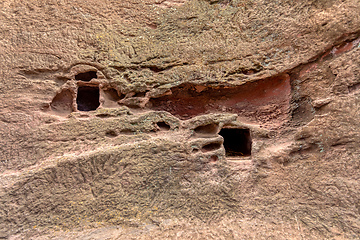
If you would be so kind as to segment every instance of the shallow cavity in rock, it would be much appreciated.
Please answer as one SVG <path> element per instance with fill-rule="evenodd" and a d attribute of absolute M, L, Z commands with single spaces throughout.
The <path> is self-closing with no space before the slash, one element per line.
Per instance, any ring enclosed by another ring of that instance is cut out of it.
<path fill-rule="evenodd" d="M 261 108 L 270 105 L 274 105 L 278 106 L 279 113 L 273 119 L 280 119 L 286 117 L 289 106 L 290 95 L 291 89 L 288 75 L 284 75 L 275 77 L 247 83 L 240 86 L 203 86 L 187 83 L 171 88 L 172 94 L 157 98 L 153 98 L 148 101 L 151 103 L 151 109 L 158 111 L 166 111 L 182 119 L 188 119 L 202 114 L 223 112 L 239 114 L 250 119 L 257 120 L 257 115 L 261 115 Z M 269 113 L 264 114 L 269 115 Z"/>
<path fill-rule="evenodd" d="M 206 152 L 213 151 L 217 150 L 221 148 L 221 143 L 210 143 L 202 147 L 202 152 Z"/>
<path fill-rule="evenodd" d="M 72 110 L 73 96 L 71 91 L 67 89 L 66 89 L 64 90 L 63 90 L 54 97 L 50 105 L 52 110 L 58 113 L 63 114 L 67 114 L 72 112 Z"/>
<path fill-rule="evenodd" d="M 158 126 L 160 130 L 166 131 L 170 130 L 171 126 L 166 123 L 162 121 L 163 122 L 157 122 L 157 126 Z"/>
<path fill-rule="evenodd" d="M 198 127 L 194 129 L 195 132 L 199 134 L 216 134 L 216 133 L 218 130 L 218 125 L 216 124 L 206 124 L 208 125 L 203 125 Z"/>
<path fill-rule="evenodd" d="M 95 71 L 87 71 L 89 72 L 80 73 L 75 76 L 75 79 L 78 80 L 88 82 L 95 78 L 97 78 L 97 72 Z"/>

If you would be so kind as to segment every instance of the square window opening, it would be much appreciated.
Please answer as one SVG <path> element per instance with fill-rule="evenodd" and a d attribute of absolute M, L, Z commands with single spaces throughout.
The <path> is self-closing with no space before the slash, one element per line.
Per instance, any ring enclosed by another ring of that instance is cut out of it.
<path fill-rule="evenodd" d="M 224 138 L 224 147 L 226 152 L 226 156 L 229 157 L 240 157 L 251 156 L 252 141 L 251 139 L 250 130 L 248 129 L 225 128 L 224 128 L 218 133 Z"/>
<path fill-rule="evenodd" d="M 77 107 L 79 111 L 89 111 L 96 110 L 99 106 L 100 105 L 99 98 L 100 96 L 98 87 L 94 87 L 82 86 L 84 87 L 79 87 L 78 90 L 76 102 L 77 102 Z"/>

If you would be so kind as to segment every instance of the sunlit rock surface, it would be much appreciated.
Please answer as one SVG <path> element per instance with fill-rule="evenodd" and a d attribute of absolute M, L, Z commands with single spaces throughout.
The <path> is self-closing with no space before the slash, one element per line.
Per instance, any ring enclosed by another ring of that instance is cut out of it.
<path fill-rule="evenodd" d="M 0 5 L 0 239 L 357 239 L 360 234 L 359 180 L 360 154 L 360 3 L 356 0 L 330 0 L 276 1 L 254 0 L 178 0 L 74 1 L 58 0 L 34 1 L 3 0 Z"/>

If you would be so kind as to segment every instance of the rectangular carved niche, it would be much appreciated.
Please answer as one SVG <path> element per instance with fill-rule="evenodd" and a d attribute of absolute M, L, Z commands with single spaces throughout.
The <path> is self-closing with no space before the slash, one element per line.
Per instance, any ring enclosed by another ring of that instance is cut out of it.
<path fill-rule="evenodd" d="M 78 88 L 77 99 L 76 98 L 77 107 L 79 111 L 89 111 L 96 110 L 99 106 L 100 104 L 99 99 L 100 95 L 99 92 L 99 88 L 97 87 L 82 86 Z"/>
<path fill-rule="evenodd" d="M 218 133 L 224 138 L 224 147 L 226 152 L 226 156 L 229 157 L 240 157 L 251 156 L 252 141 L 251 138 L 249 129 L 224 128 Z"/>

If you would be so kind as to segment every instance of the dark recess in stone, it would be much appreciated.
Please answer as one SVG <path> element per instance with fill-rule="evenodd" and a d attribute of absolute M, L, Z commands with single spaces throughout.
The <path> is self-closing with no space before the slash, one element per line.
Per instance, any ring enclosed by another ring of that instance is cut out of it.
<path fill-rule="evenodd" d="M 76 98 L 77 106 L 79 111 L 89 111 L 96 110 L 99 106 L 100 105 L 99 98 L 99 88 L 97 87 L 89 87 L 85 86 L 87 87 L 79 87 L 78 89 L 77 100 Z"/>
<path fill-rule="evenodd" d="M 200 149 L 194 148 L 192 151 L 192 153 L 197 153 L 199 150 Z"/>
<path fill-rule="evenodd" d="M 76 81 L 77 80 L 86 81 L 86 82 L 90 81 L 94 78 L 97 78 L 97 72 L 95 71 L 87 71 L 89 72 L 80 73 L 75 76 Z"/>
<path fill-rule="evenodd" d="M 218 161 L 219 160 L 218 156 L 214 155 L 210 157 L 210 162 L 214 162 L 213 163 Z"/>
<path fill-rule="evenodd" d="M 162 96 L 157 98 L 150 98 L 148 105 L 150 109 L 158 111 L 166 111 L 183 120 L 186 120 L 199 115 L 210 113 L 224 112 L 238 114 L 248 113 L 249 111 L 258 112 L 260 107 L 267 106 L 270 102 L 277 105 L 281 112 L 276 118 L 281 118 L 285 117 L 288 106 L 290 90 L 290 84 L 288 74 L 284 74 L 279 76 L 246 83 L 240 86 L 234 86 L 230 87 L 226 86 L 211 87 L 211 86 L 186 83 L 171 88 L 171 94 Z M 247 114 L 246 118 L 251 118 L 257 121 L 255 114 Z"/>
<path fill-rule="evenodd" d="M 122 135 L 123 134 L 127 135 L 131 135 L 135 134 L 135 131 L 134 131 L 130 129 L 124 129 L 120 131 Z"/>
<path fill-rule="evenodd" d="M 230 157 L 249 156 L 251 155 L 251 150 L 252 142 L 249 129 L 239 129 L 227 128 L 223 128 L 219 133 L 224 139 L 224 147 L 226 152 L 226 156 Z"/>
<path fill-rule="evenodd" d="M 206 125 L 200 126 L 194 129 L 195 132 L 199 134 L 216 134 L 218 130 L 218 125 L 216 124 L 208 124 Z"/>
<path fill-rule="evenodd" d="M 103 118 L 108 118 L 112 116 L 109 114 L 97 114 L 96 117 Z"/>
<path fill-rule="evenodd" d="M 106 132 L 106 136 L 112 138 L 112 137 L 116 137 L 118 135 L 115 131 L 111 130 Z"/>
<path fill-rule="evenodd" d="M 166 131 L 170 130 L 170 127 L 167 123 L 163 122 L 158 122 L 157 125 L 160 129 L 161 130 L 165 130 Z"/>
<path fill-rule="evenodd" d="M 213 151 L 219 149 L 221 147 L 221 143 L 211 143 L 209 144 L 208 144 L 202 147 L 202 151 L 204 152 Z"/>
<path fill-rule="evenodd" d="M 133 97 L 145 97 L 146 96 L 146 92 L 137 92 L 139 93 L 135 93 Z"/>

